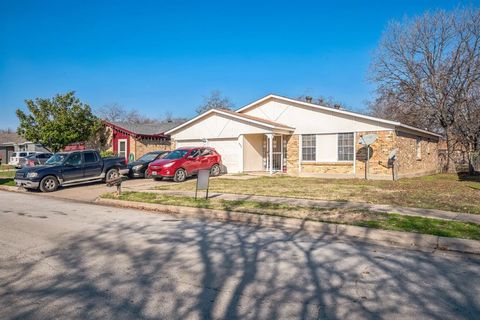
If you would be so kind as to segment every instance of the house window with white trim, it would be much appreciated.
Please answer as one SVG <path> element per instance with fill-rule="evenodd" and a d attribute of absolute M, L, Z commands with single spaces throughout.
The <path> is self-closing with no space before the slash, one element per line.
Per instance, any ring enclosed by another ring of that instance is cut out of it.
<path fill-rule="evenodd" d="M 312 134 L 308 134 L 310 135 L 302 135 L 302 160 L 305 161 L 315 161 L 316 159 L 316 135 Z"/>
<path fill-rule="evenodd" d="M 338 161 L 353 161 L 354 155 L 354 138 L 353 133 L 338 133 L 337 156 Z"/>

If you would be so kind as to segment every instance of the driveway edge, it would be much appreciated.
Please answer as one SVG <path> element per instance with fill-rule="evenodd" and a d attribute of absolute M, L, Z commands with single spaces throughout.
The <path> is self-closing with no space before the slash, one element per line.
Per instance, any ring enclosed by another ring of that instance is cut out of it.
<path fill-rule="evenodd" d="M 319 232 L 341 237 L 349 237 L 368 242 L 399 245 L 405 247 L 429 250 L 440 250 L 476 254 L 480 254 L 480 241 L 466 239 L 450 238 L 406 232 L 384 230 L 330 223 L 319 222 L 265 215 L 210 209 L 167 205 L 112 199 L 98 198 L 95 202 L 98 204 L 118 207 L 138 209 L 168 213 L 181 217 L 191 217 L 235 222 L 239 222 L 266 227 L 281 227 L 298 230 L 306 231 L 310 233 L 319 233 Z"/>

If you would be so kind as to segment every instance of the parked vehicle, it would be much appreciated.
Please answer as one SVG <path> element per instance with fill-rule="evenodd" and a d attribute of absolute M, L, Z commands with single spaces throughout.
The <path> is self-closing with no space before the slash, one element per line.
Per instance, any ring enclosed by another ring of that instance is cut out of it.
<path fill-rule="evenodd" d="M 134 178 L 149 177 L 146 174 L 146 170 L 148 169 L 148 165 L 152 162 L 158 159 L 165 157 L 168 153 L 168 151 L 156 151 L 150 152 L 145 154 L 137 160 L 133 162 L 128 163 L 129 173 L 129 178 Z"/>
<path fill-rule="evenodd" d="M 18 151 L 20 152 L 16 152 L 12 153 L 12 156 L 11 156 L 8 164 L 15 167 L 19 168 L 19 164 L 21 159 L 24 159 L 29 156 L 37 153 L 38 152 L 28 151 Z"/>
<path fill-rule="evenodd" d="M 17 171 L 14 179 L 17 186 L 33 189 L 39 189 L 44 192 L 51 192 L 56 190 L 60 186 L 72 185 L 87 182 L 111 180 L 118 178 L 120 174 L 124 175 L 128 174 L 128 170 L 125 158 L 121 157 L 112 157 L 102 158 L 97 150 L 86 150 L 84 151 L 62 152 L 55 154 L 45 162 L 44 166 L 25 167 Z"/>
<path fill-rule="evenodd" d="M 150 163 L 147 172 L 147 174 L 151 176 L 156 180 L 160 180 L 163 178 L 173 178 L 174 181 L 179 182 L 183 182 L 189 176 L 197 174 L 199 170 L 206 169 L 210 169 L 212 176 L 218 176 L 221 172 L 221 157 L 215 149 L 208 147 L 197 147 L 193 148 L 180 148 L 173 151 L 163 158 Z"/>
<path fill-rule="evenodd" d="M 42 165 L 54 154 L 50 153 L 37 153 L 29 156 L 25 158 L 20 158 L 19 162 L 17 166 L 20 168 L 25 167 L 30 167 L 40 165 Z"/>

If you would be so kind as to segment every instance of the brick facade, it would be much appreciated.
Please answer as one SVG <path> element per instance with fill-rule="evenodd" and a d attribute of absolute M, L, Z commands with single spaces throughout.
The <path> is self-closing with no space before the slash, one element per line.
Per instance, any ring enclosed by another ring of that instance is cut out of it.
<path fill-rule="evenodd" d="M 396 163 L 398 176 L 400 178 L 417 176 L 429 174 L 438 173 L 439 171 L 438 142 L 428 138 L 416 136 L 411 134 L 397 131 L 396 134 L 396 146 L 399 150 Z M 417 159 L 417 142 L 420 149 L 419 156 Z"/>
<path fill-rule="evenodd" d="M 299 161 L 300 157 L 299 152 L 299 135 L 287 135 L 289 136 L 284 136 L 284 138 L 287 143 L 286 142 L 287 148 L 287 155 L 286 159 L 287 167 L 287 173 L 295 175 L 299 173 Z"/>
<path fill-rule="evenodd" d="M 393 149 L 398 148 L 397 157 L 395 163 L 395 177 L 400 178 L 431 174 L 439 172 L 438 163 L 438 139 L 424 137 L 400 131 L 390 130 L 385 131 L 367 132 L 359 132 L 355 134 L 355 161 L 347 162 L 302 162 L 299 167 L 300 156 L 299 152 L 300 148 L 300 140 L 299 135 L 286 136 L 287 142 L 287 174 L 298 175 L 328 177 L 336 178 L 340 177 L 347 178 L 364 178 L 367 153 L 367 149 L 358 143 L 359 139 L 363 135 L 374 133 L 378 135 L 377 141 L 370 146 L 369 175 L 369 179 L 377 179 L 388 180 L 393 179 L 393 170 L 388 163 L 388 157 Z M 417 159 L 417 144 L 420 149 Z"/>
<path fill-rule="evenodd" d="M 163 141 L 138 139 L 138 140 L 132 138 L 135 142 L 135 151 L 136 159 L 149 152 L 161 150 L 172 150 L 170 140 Z"/>

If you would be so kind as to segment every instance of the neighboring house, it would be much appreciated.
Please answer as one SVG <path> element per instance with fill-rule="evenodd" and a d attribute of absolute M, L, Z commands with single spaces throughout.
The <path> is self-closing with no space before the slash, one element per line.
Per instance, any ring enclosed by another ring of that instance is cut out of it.
<path fill-rule="evenodd" d="M 294 175 L 330 177 L 364 177 L 365 171 L 366 148 L 358 143 L 363 135 L 374 133 L 378 135 L 377 141 L 371 146 L 370 175 L 371 179 L 392 179 L 392 170 L 388 163 L 389 155 L 394 149 L 398 149 L 395 165 L 396 178 L 429 174 L 438 172 L 438 143 L 440 136 L 434 133 L 404 125 L 398 122 L 390 121 L 274 95 L 269 95 L 235 111 L 212 109 L 166 132 L 171 137 L 175 147 L 207 145 L 216 148 L 221 155 L 227 172 L 245 172 L 266 171 L 271 173 L 281 171 Z"/>
<path fill-rule="evenodd" d="M 108 136 L 107 141 L 108 149 L 114 153 L 124 157 L 129 161 L 133 161 L 139 158 L 147 152 L 159 150 L 170 150 L 171 146 L 170 137 L 164 134 L 164 132 L 181 124 L 177 122 L 168 122 L 160 124 L 133 124 L 118 122 L 113 122 L 103 121 L 108 131 Z"/>
<path fill-rule="evenodd" d="M 13 152 L 24 151 L 49 152 L 48 150 L 42 147 L 42 145 L 27 141 L 16 133 L 0 133 L 0 164 L 7 164 Z"/>

